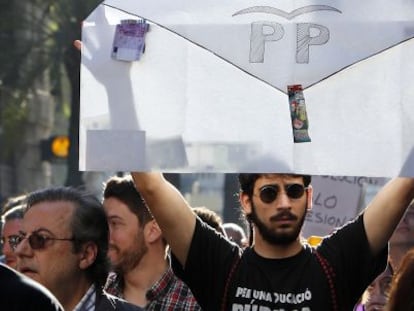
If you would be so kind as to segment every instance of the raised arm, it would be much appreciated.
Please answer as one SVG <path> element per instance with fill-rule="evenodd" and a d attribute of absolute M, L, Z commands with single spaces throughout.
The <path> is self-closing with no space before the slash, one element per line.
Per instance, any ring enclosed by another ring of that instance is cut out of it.
<path fill-rule="evenodd" d="M 366 209 L 364 213 L 364 222 L 367 235 L 370 246 L 373 253 L 376 254 L 385 246 L 399 222 L 414 196 L 414 179 L 410 178 L 404 178 L 400 177 L 391 180 L 380 190 Z"/>
<path fill-rule="evenodd" d="M 136 187 L 146 202 L 151 212 L 155 218 L 163 233 L 163 236 L 170 246 L 174 254 L 184 267 L 193 235 L 195 227 L 196 217 L 189 205 L 177 189 L 165 179 L 161 173 L 140 173 L 135 172 L 131 173 Z"/>

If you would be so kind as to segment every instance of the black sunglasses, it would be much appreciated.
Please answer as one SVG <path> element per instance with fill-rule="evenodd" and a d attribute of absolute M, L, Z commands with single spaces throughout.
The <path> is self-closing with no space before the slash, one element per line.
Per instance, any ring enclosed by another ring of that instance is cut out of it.
<path fill-rule="evenodd" d="M 34 231 L 27 237 L 29 245 L 33 250 L 37 250 L 45 248 L 46 244 L 49 240 L 66 241 L 75 241 L 75 239 L 73 238 L 56 238 L 44 236 L 42 235 L 38 232 Z M 12 240 L 10 240 L 10 244 L 14 250 L 15 250 L 18 245 L 26 238 L 26 234 L 23 233 L 18 236 L 17 236 Z"/>
<path fill-rule="evenodd" d="M 277 185 L 267 185 L 260 188 L 259 198 L 260 196 L 261 201 L 267 204 L 271 203 L 276 200 L 277 197 L 280 191 L 280 187 Z M 297 199 L 302 197 L 307 187 L 304 186 L 300 184 L 290 184 L 284 186 L 284 189 L 287 196 L 292 199 Z"/>

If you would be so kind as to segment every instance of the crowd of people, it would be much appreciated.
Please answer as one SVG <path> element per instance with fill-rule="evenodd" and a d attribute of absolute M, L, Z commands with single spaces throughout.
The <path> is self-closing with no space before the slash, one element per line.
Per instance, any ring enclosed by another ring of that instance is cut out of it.
<path fill-rule="evenodd" d="M 300 234 L 307 212 L 312 206 L 312 193 L 311 176 L 284 174 L 239 174 L 239 198 L 242 211 L 249 225 L 248 231 L 238 225 L 224 223 L 219 215 L 206 207 L 191 207 L 178 190 L 159 173 L 146 173 L 140 172 L 122 177 L 114 176 L 105 183 L 101 201 L 85 190 L 68 187 L 52 187 L 38 190 L 10 200 L 3 206 L 1 239 L 3 250 L 3 262 L 0 266 L 2 294 L 9 310 L 244 310 L 413 310 L 414 302 L 414 179 L 396 177 L 384 186 L 369 205 L 358 217 L 319 241 L 317 245 L 310 245 Z"/>

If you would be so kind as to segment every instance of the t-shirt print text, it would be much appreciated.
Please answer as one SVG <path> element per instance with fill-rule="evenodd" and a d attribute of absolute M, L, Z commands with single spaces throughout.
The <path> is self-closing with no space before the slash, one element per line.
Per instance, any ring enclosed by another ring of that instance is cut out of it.
<path fill-rule="evenodd" d="M 303 292 L 297 293 L 284 293 L 270 292 L 242 287 L 237 287 L 236 293 L 234 301 L 238 301 L 232 304 L 232 311 L 311 311 L 310 307 L 304 306 L 303 305 L 311 301 L 312 295 L 311 291 L 307 289 Z M 289 308 L 281 307 L 273 308 L 277 306 L 281 306 L 285 305 Z"/>

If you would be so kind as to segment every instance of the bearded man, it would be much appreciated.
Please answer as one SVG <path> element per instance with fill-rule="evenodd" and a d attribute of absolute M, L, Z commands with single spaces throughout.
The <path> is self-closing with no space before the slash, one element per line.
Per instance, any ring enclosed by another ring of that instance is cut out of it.
<path fill-rule="evenodd" d="M 230 310 L 234 311 L 259 310 L 263 311 L 278 310 L 292 311 L 329 310 L 351 310 L 365 289 L 386 266 L 387 258 L 387 242 L 414 196 L 414 178 L 395 178 L 384 186 L 364 211 L 355 219 L 325 238 L 315 249 L 302 240 L 300 234 L 306 213 L 312 206 L 311 176 L 290 174 L 239 174 L 241 206 L 253 229 L 252 245 L 244 249 L 222 237 L 199 220 L 182 195 L 159 173 L 153 172 L 132 173 L 135 184 L 161 228 L 173 254 L 173 266 L 192 291 L 204 311 Z"/>
<path fill-rule="evenodd" d="M 167 244 L 157 223 L 153 218 L 130 177 L 112 177 L 105 184 L 103 206 L 106 213 L 110 231 L 108 256 L 112 265 L 112 272 L 108 278 L 105 288 L 107 292 L 124 299 L 147 310 L 182 310 L 186 311 L 201 310 L 188 287 L 175 276 L 170 266 Z"/>

